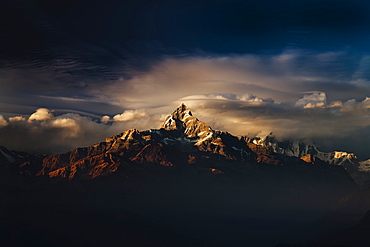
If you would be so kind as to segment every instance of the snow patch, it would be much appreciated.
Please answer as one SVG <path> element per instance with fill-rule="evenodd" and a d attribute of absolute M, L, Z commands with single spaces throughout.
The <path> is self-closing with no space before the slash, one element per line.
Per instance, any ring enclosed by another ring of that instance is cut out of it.
<path fill-rule="evenodd" d="M 211 138 L 212 136 L 213 138 L 213 133 L 211 132 L 209 132 L 206 137 L 203 138 L 198 141 L 195 145 L 199 145 L 205 141 Z"/>
<path fill-rule="evenodd" d="M 0 148 L 0 151 L 4 156 L 10 163 L 14 163 L 16 161 L 15 158 L 7 154 L 2 150 Z"/>
<path fill-rule="evenodd" d="M 336 151 L 334 151 L 334 158 L 338 159 L 344 157 L 346 157 L 350 159 L 357 158 L 355 155 L 356 154 L 351 153 Z"/>
<path fill-rule="evenodd" d="M 159 130 L 155 129 L 150 129 L 150 132 L 160 135 L 161 133 Z"/>

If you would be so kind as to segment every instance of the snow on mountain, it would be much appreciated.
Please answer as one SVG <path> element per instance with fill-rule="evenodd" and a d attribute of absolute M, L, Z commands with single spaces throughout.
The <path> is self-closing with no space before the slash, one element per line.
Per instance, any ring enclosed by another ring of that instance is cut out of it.
<path fill-rule="evenodd" d="M 0 165 L 7 166 L 11 164 L 16 164 L 21 163 L 25 161 L 35 159 L 39 157 L 39 156 L 29 154 L 25 152 L 12 151 L 7 149 L 7 148 L 0 146 Z"/>
<path fill-rule="evenodd" d="M 263 138 L 253 138 L 252 141 L 253 143 L 271 148 L 276 153 L 287 155 L 289 156 L 302 157 L 308 154 L 310 154 L 330 164 L 337 165 L 342 165 L 346 161 L 351 163 L 358 162 L 358 158 L 354 153 L 350 153 L 342 151 L 324 152 L 320 151 L 316 145 L 312 142 L 308 141 L 302 141 L 296 140 L 279 142 L 272 133 Z"/>
<path fill-rule="evenodd" d="M 6 149 L 1 147 L 0 146 L 0 151 L 3 157 L 5 157 L 6 160 L 10 163 L 14 163 L 16 161 L 15 157 L 12 156 L 4 151 Z"/>
<path fill-rule="evenodd" d="M 270 134 L 262 138 L 257 137 L 252 139 L 252 142 L 258 145 L 268 147 L 276 153 L 302 158 L 308 155 L 312 156 L 313 158 L 317 158 L 330 164 L 333 165 L 343 166 L 351 176 L 358 184 L 362 186 L 370 184 L 370 160 L 364 161 L 362 163 L 354 153 L 349 153 L 344 151 L 322 152 L 318 148 L 314 143 L 309 141 L 291 140 L 287 141 L 279 142 L 274 135 Z"/>
<path fill-rule="evenodd" d="M 370 172 L 370 159 L 367 160 L 359 162 L 360 164 L 360 171 Z"/>
<path fill-rule="evenodd" d="M 200 142 L 208 139 L 213 136 L 214 132 L 210 126 L 194 117 L 189 109 L 185 104 L 181 104 L 173 113 L 167 116 L 164 122 L 161 127 L 167 130 L 178 130 L 183 132 L 187 137 L 191 138 L 198 137 Z"/>
<path fill-rule="evenodd" d="M 166 137 L 163 142 L 168 145 L 182 146 L 182 150 L 195 150 L 213 152 L 227 157 L 231 159 L 238 157 L 246 158 L 251 152 L 250 148 L 249 148 L 245 139 L 239 139 L 229 133 L 212 129 L 209 125 L 193 116 L 187 105 L 181 104 L 173 113 L 167 116 L 164 122 L 161 126 L 161 130 L 165 130 Z M 171 133 L 175 136 L 168 136 L 168 133 Z"/>

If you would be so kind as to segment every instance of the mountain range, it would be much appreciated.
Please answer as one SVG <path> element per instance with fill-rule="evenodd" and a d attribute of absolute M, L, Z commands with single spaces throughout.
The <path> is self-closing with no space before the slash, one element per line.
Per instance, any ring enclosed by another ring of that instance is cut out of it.
<path fill-rule="evenodd" d="M 263 138 L 259 138 L 257 137 L 253 138 L 253 143 L 267 147 L 273 150 L 274 154 L 275 153 L 283 154 L 288 156 L 299 157 L 304 160 L 308 162 L 314 162 L 318 159 L 325 162 L 329 164 L 342 166 L 346 170 L 359 186 L 365 187 L 370 185 L 370 171 L 369 167 L 370 163 L 370 160 L 361 161 L 354 153 L 350 153 L 343 151 L 322 152 L 318 148 L 314 143 L 310 142 L 306 142 L 298 140 L 289 140 L 280 142 L 271 134 Z"/>
<path fill-rule="evenodd" d="M 272 134 L 262 138 L 251 138 L 244 136 L 235 136 L 227 132 L 215 130 L 194 116 L 187 106 L 181 104 L 173 113 L 167 116 L 160 128 L 142 131 L 131 129 L 87 147 L 78 148 L 64 154 L 48 155 L 33 155 L 0 148 L 0 160 L 3 182 L 2 197 L 4 201 L 0 208 L 2 234 L 1 239 L 2 246 L 79 246 L 88 244 L 94 246 L 116 246 L 122 242 L 129 246 L 269 246 L 282 242 L 297 242 L 306 240 L 318 233 L 318 229 L 303 232 L 297 225 L 310 224 L 321 217 L 342 198 L 369 184 L 368 161 L 360 162 L 354 154 L 336 151 L 329 153 L 321 152 L 315 145 L 296 141 L 278 142 Z"/>

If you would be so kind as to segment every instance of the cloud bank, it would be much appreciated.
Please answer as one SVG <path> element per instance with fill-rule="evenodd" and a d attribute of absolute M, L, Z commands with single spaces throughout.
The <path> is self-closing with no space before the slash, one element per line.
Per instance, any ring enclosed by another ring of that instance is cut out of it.
<path fill-rule="evenodd" d="M 122 132 L 127 129 L 136 128 L 142 130 L 154 125 L 156 126 L 160 124 L 157 118 L 151 118 L 146 114 L 144 110 L 128 110 L 116 115 L 110 120 L 105 122 L 101 121 L 74 113 L 69 113 L 56 116 L 51 110 L 44 108 L 39 108 L 28 117 L 20 116 L 9 117 L 7 121 L 1 114 L 0 117 L 0 145 L 5 146 L 11 149 L 20 150 L 40 154 L 45 153 L 49 154 L 66 152 L 74 148 L 86 146 L 103 141 L 108 137 Z"/>

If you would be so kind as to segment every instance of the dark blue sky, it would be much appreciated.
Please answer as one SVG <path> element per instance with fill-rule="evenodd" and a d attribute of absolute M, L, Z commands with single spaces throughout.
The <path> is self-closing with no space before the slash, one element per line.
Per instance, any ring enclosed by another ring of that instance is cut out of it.
<path fill-rule="evenodd" d="M 3 44 L 1 50 L 2 56 L 24 60 L 32 58 L 43 61 L 66 51 L 57 49 L 68 48 L 72 53 L 79 49 L 81 58 L 105 67 L 110 67 L 111 63 L 115 64 L 121 59 L 145 59 L 152 58 L 156 59 L 164 54 L 175 55 L 197 55 L 201 52 L 213 54 L 247 53 L 268 54 L 277 54 L 287 49 L 306 49 L 316 51 L 334 51 L 347 49 L 356 54 L 370 52 L 368 44 L 370 24 L 370 2 L 363 0 L 352 1 L 344 0 L 288 0 L 274 1 L 270 0 L 248 1 L 124 1 L 49 0 L 20 0 L 3 4 L 2 11 L 1 37 Z M 93 55 L 88 45 L 98 47 Z"/>
<path fill-rule="evenodd" d="M 230 53 L 249 52 L 278 52 L 289 47 L 320 50 L 331 49 L 336 50 L 348 46 L 365 51 L 369 50 L 366 40 L 368 36 L 370 3 L 366 1 L 327 0 L 273 1 L 269 0 L 251 1 L 142 1 L 67 1 L 55 6 L 55 1 L 41 1 L 39 8 L 63 30 L 76 37 L 90 43 L 109 41 L 118 45 L 137 41 L 148 42 L 157 42 L 163 46 L 182 49 L 189 51 L 196 49 L 217 53 L 224 52 Z"/>

